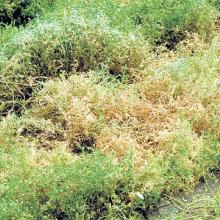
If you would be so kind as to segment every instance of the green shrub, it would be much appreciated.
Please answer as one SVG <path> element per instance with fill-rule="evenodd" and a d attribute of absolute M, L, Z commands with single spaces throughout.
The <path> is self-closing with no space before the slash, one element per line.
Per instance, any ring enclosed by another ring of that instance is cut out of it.
<path fill-rule="evenodd" d="M 88 70 L 105 69 L 117 78 L 125 75 L 134 74 L 138 70 L 143 69 L 143 58 L 148 56 L 148 45 L 140 36 L 133 34 L 127 36 L 119 31 L 114 30 L 102 24 L 98 25 L 88 21 L 82 22 L 83 17 L 68 17 L 68 23 L 64 17 L 61 21 L 42 21 L 19 32 L 3 45 L 0 55 L 0 69 L 1 73 L 0 78 L 1 99 L 7 101 L 13 96 L 16 99 L 27 99 L 31 96 L 32 90 L 38 83 L 58 76 L 63 73 L 68 74 L 87 72 Z"/>
<path fill-rule="evenodd" d="M 143 213 L 147 213 L 151 204 L 157 203 L 159 194 L 154 192 L 143 194 L 144 200 L 139 196 L 140 192 L 136 194 L 134 190 L 133 174 L 133 170 L 131 165 L 132 161 L 130 157 L 124 158 L 120 163 L 116 163 L 113 157 L 104 155 L 95 151 L 93 155 L 84 155 L 78 160 L 69 153 L 63 147 L 52 152 L 38 151 L 32 147 L 29 149 L 16 143 L 12 145 L 0 145 L 1 168 L 1 172 L 4 177 L 1 183 L 0 190 L 1 194 L 0 203 L 0 218 L 3 219 L 94 219 L 104 218 L 103 219 L 138 215 L 143 216 Z M 134 198 L 129 194 L 134 194 Z"/>
<path fill-rule="evenodd" d="M 86 157 L 76 162 L 73 160 L 65 160 L 60 151 L 59 154 L 55 155 L 56 163 L 41 167 L 32 167 L 28 160 L 28 152 L 19 148 L 19 151 L 13 152 L 13 157 L 16 156 L 17 165 L 11 163 L 11 174 L 4 179 L 4 184 L 1 184 L 1 202 L 0 206 L 1 210 L 0 215 L 1 219 L 19 219 L 35 219 L 45 217 L 53 219 L 65 216 L 69 219 L 84 218 L 85 212 L 84 208 L 88 205 L 88 201 L 89 197 L 97 193 L 100 197 L 105 195 L 109 197 L 113 195 L 117 182 L 124 176 L 120 170 L 121 168 L 116 166 L 111 159 L 104 156 L 99 153 L 95 153 L 92 157 Z M 109 204 L 104 204 L 106 212 Z M 98 213 L 98 210 L 93 210 L 102 216 L 105 213 Z M 89 212 L 85 214 L 89 216 Z M 99 202 L 94 200 L 93 202 Z"/>
<path fill-rule="evenodd" d="M 13 1 L 9 0 L 2 0 L 0 4 L 0 25 L 7 25 L 11 24 L 17 26 L 24 25 L 29 22 L 29 21 L 35 17 L 36 17 L 51 6 L 54 1 L 52 0 L 17 0 Z"/>
<path fill-rule="evenodd" d="M 208 0 L 209 3 L 213 5 L 219 10 L 220 10 L 220 1 L 218 0 Z"/>
<path fill-rule="evenodd" d="M 183 1 L 169 0 L 149 0 L 145 1 L 137 1 L 131 8 L 131 13 L 135 22 L 137 26 L 140 26 L 144 34 L 153 42 L 157 44 L 166 44 L 170 50 L 173 48 L 173 44 L 177 43 L 183 39 L 186 32 L 194 32 L 199 33 L 202 37 L 206 37 L 210 35 L 210 30 L 214 24 L 214 20 L 216 16 L 215 9 L 211 6 L 204 0 L 187 0 Z"/>

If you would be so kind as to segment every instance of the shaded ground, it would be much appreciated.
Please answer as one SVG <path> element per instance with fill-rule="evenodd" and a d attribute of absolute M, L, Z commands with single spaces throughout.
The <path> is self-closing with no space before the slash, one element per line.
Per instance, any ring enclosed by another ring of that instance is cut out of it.
<path fill-rule="evenodd" d="M 211 178 L 201 178 L 200 182 L 195 188 L 192 192 L 186 193 L 180 193 L 172 197 L 165 196 L 151 214 L 149 218 L 150 219 L 171 219 L 169 218 L 176 219 L 180 219 L 176 216 L 183 211 L 187 213 L 188 215 L 188 219 L 194 219 L 196 218 L 192 217 L 195 211 L 195 209 L 200 208 L 207 205 L 205 205 L 209 198 L 213 197 L 217 192 L 220 188 L 220 170 L 218 170 L 213 173 L 215 175 Z M 193 204 L 194 204 L 197 203 L 197 204 L 196 208 Z M 212 213 L 214 218 L 215 214 L 216 213 Z M 205 199 L 206 201 L 203 200 Z"/>

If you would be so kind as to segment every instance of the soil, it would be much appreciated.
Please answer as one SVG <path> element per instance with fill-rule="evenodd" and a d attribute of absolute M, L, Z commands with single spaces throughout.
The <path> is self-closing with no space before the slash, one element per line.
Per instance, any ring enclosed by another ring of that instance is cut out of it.
<path fill-rule="evenodd" d="M 164 197 L 161 201 L 149 216 L 149 219 L 163 219 L 163 216 L 166 216 L 171 210 L 173 213 L 177 213 L 180 211 L 175 205 L 172 201 L 173 200 L 174 200 L 186 203 L 187 202 L 192 202 L 194 197 L 199 198 L 209 197 L 213 196 L 220 186 L 220 169 L 216 170 L 214 171 L 216 172 L 212 172 L 215 177 L 210 179 L 202 178 L 201 177 L 200 182 L 191 193 L 184 193 L 182 192 L 175 195 L 170 200 L 168 197 Z"/>

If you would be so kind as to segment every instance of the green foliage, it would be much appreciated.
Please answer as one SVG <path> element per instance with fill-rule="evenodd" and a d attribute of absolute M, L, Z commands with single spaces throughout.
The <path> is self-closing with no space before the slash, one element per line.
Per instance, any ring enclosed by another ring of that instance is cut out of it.
<path fill-rule="evenodd" d="M 95 153 L 92 157 L 86 157 L 79 161 L 75 162 L 73 160 L 65 161 L 64 152 L 57 152 L 57 155 L 53 155 L 54 161 L 52 164 L 41 167 L 34 167 L 29 162 L 27 156 L 30 152 L 22 150 L 20 147 L 14 154 L 19 162 L 15 168 L 11 162 L 11 174 L 4 180 L 4 184 L 1 184 L 1 208 L 0 217 L 4 219 L 17 218 L 21 219 L 24 218 L 34 219 L 46 216 L 50 219 L 55 218 L 59 218 L 58 216 L 64 215 L 70 219 L 79 217 L 84 218 L 84 208 L 86 207 L 88 198 L 95 193 L 103 193 L 111 197 L 118 181 L 122 178 L 120 168 L 113 164 L 111 158 L 104 156 L 99 153 Z M 7 163 L 10 161 L 3 160 L 2 163 Z"/>
<path fill-rule="evenodd" d="M 134 175 L 130 165 L 132 162 L 129 157 L 123 159 L 119 165 L 115 163 L 113 157 L 104 155 L 98 152 L 94 152 L 93 156 L 85 155 L 79 160 L 75 161 L 73 157 L 62 148 L 58 149 L 49 155 L 43 151 L 37 151 L 33 148 L 28 149 L 23 147 L 18 144 L 14 144 L 13 146 L 7 145 L 12 151 L 4 149 L 1 145 L 1 172 L 4 176 L 4 180 L 0 187 L 1 194 L 0 203 L 1 212 L 0 217 L 4 219 L 18 218 L 21 219 L 43 219 L 86 219 L 133 216 L 142 215 L 147 212 L 152 204 L 156 204 L 159 199 L 159 194 L 154 192 L 143 194 L 133 192 L 134 182 L 131 181 Z M 37 164 L 38 160 L 44 161 L 47 163 Z M 132 198 L 130 195 L 132 193 L 136 196 Z"/>
<path fill-rule="evenodd" d="M 213 5 L 219 10 L 220 10 L 220 2 L 217 0 L 209 0 L 208 2 Z"/>
<path fill-rule="evenodd" d="M 69 18 L 68 23 L 65 17 L 59 20 L 55 19 L 52 21 L 38 22 L 34 25 L 20 31 L 11 38 L 3 47 L 0 54 L 2 58 L 0 62 L 1 77 L 0 87 L 2 92 L 1 99 L 7 100 L 13 96 L 18 99 L 28 97 L 28 88 L 37 86 L 38 83 L 43 81 L 48 78 L 54 78 L 62 73 L 71 74 L 89 71 L 87 70 L 105 69 L 111 74 L 117 77 L 131 74 L 138 70 L 143 68 L 141 57 L 147 57 L 148 45 L 144 42 L 142 38 L 134 34 L 127 36 L 120 32 L 107 27 L 105 23 L 98 24 L 87 21 L 81 23 L 82 17 L 74 16 Z M 12 33 L 8 31 L 5 35 Z"/>
<path fill-rule="evenodd" d="M 164 0 L 150 0 L 146 1 L 137 1 L 131 9 L 131 13 L 137 26 L 140 26 L 144 34 L 153 42 L 157 44 L 167 43 L 167 44 L 171 43 L 175 44 L 175 42 L 169 42 L 172 41 L 176 41 L 176 43 L 182 40 L 185 36 L 186 32 L 194 32 L 198 33 L 202 36 L 205 37 L 209 36 L 211 27 L 216 16 L 215 9 L 208 4 L 206 0 L 187 0 L 183 1 L 169 0 L 164 1 Z"/>
<path fill-rule="evenodd" d="M 29 22 L 29 21 L 35 17 L 39 16 L 44 11 L 49 10 L 49 8 L 52 4 L 54 0 L 33 0 L 17 0 L 13 1 L 7 0 L 2 0 L 0 4 L 0 25 L 7 25 L 11 24 L 17 26 L 24 25 Z"/>

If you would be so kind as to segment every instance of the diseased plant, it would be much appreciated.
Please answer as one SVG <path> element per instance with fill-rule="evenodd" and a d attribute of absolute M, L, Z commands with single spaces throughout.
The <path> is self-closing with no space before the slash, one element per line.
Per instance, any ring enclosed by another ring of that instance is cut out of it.
<path fill-rule="evenodd" d="M 1 22 L 0 46 L 0 219 L 45 219 L 49 220 L 78 219 L 127 219 L 131 220 L 148 219 L 157 208 L 161 200 L 179 192 L 192 189 L 211 172 L 219 171 L 220 161 L 220 85 L 219 81 L 220 63 L 220 38 L 218 33 L 217 10 L 217 1 L 199 0 L 176 1 L 172 0 L 107 0 L 97 0 L 15 1 L 3 0 L 0 4 L 0 22 L 4 13 L 8 16 L 5 22 Z M 219 190 L 214 198 L 208 200 L 207 207 L 197 206 L 197 202 L 192 204 L 199 213 L 184 206 L 179 206 L 183 212 L 177 213 L 170 218 L 196 218 L 207 217 L 219 219 L 220 215 L 218 207 Z"/>

